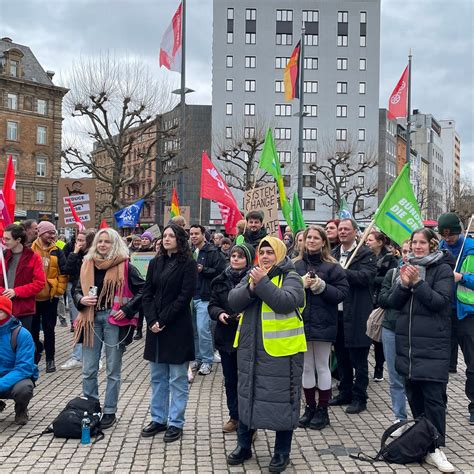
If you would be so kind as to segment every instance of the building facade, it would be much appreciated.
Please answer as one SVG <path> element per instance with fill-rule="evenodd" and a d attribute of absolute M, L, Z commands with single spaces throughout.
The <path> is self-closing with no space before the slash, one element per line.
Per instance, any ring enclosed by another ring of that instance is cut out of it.
<path fill-rule="evenodd" d="M 44 70 L 28 46 L 16 44 L 9 38 L 1 38 L 0 43 L 0 178 L 3 180 L 8 156 L 12 156 L 16 173 L 16 218 L 46 216 L 53 220 L 57 209 L 57 193 L 61 167 L 62 107 L 62 100 L 68 90 L 53 84 L 54 72 Z"/>
<path fill-rule="evenodd" d="M 378 202 L 380 203 L 396 177 L 400 170 L 397 167 L 397 123 L 396 119 L 389 119 L 387 113 L 387 109 L 379 109 L 379 139 L 378 158 L 379 162 L 378 169 Z"/>
<path fill-rule="evenodd" d="M 350 151 L 355 163 L 378 155 L 379 107 L 380 0 L 351 1 L 343 0 L 250 0 L 246 3 L 235 0 L 214 0 L 213 25 L 212 131 L 214 140 L 218 137 L 225 137 L 231 147 L 232 136 L 244 128 L 244 137 L 251 137 L 258 129 L 273 128 L 288 195 L 297 190 L 298 144 L 299 119 L 295 115 L 299 110 L 299 101 L 285 102 L 283 78 L 284 70 L 293 51 L 301 36 L 301 24 L 305 24 L 304 49 L 304 102 L 305 106 L 304 131 L 303 211 L 306 222 L 323 222 L 332 216 L 335 210 L 326 196 L 320 196 L 315 193 L 313 172 L 309 170 L 312 164 L 322 165 L 335 153 Z M 367 186 L 377 182 L 377 169 L 373 168 L 361 176 L 355 176 L 354 180 Z M 377 195 L 360 203 L 361 209 L 376 210 Z"/>
<path fill-rule="evenodd" d="M 450 189 L 454 190 L 454 192 L 458 192 L 460 188 L 460 173 L 461 151 L 461 140 L 456 128 L 455 120 L 440 120 L 443 155 L 444 173 L 445 178 L 446 192 L 451 195 Z"/>

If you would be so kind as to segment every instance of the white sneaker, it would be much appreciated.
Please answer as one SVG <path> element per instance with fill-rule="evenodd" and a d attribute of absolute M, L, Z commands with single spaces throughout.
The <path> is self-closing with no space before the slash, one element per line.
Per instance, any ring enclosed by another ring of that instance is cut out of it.
<path fill-rule="evenodd" d="M 213 362 L 216 363 L 221 363 L 221 359 L 220 355 L 218 351 L 215 351 L 214 353 Z"/>
<path fill-rule="evenodd" d="M 395 438 L 401 436 L 409 427 L 409 425 L 403 425 L 392 433 L 390 436 L 391 437 Z M 395 420 L 394 423 L 395 424 L 399 423 L 402 420 Z"/>
<path fill-rule="evenodd" d="M 103 366 L 103 362 L 101 358 L 99 361 L 99 371 L 102 370 Z"/>
<path fill-rule="evenodd" d="M 72 358 L 68 360 L 62 365 L 59 367 L 63 370 L 68 370 L 76 368 L 82 367 L 82 362 L 77 360 L 73 358 Z"/>
<path fill-rule="evenodd" d="M 200 368 L 198 372 L 199 375 L 204 375 L 202 376 L 208 375 L 211 373 L 212 369 L 212 364 L 204 363 L 203 363 Z"/>
<path fill-rule="evenodd" d="M 428 464 L 435 466 L 439 471 L 448 473 L 455 472 L 454 466 L 448 461 L 444 452 L 440 449 L 436 448 L 434 453 L 428 453 L 424 461 Z"/>

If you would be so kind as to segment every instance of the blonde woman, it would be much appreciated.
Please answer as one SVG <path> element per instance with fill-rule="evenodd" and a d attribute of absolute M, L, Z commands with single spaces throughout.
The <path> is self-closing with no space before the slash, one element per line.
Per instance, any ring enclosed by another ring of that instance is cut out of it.
<path fill-rule="evenodd" d="M 76 343 L 81 339 L 83 343 L 83 396 L 99 399 L 98 382 L 98 372 L 102 346 L 105 345 L 106 363 L 106 389 L 103 409 L 102 428 L 107 429 L 115 423 L 120 384 L 122 357 L 126 343 L 130 341 L 134 329 L 130 326 L 136 325 L 135 315 L 141 302 L 141 292 L 144 282 L 136 269 L 128 262 L 129 250 L 119 234 L 110 227 L 96 234 L 91 247 L 85 256 L 81 267 L 79 280 L 73 292 L 74 302 L 79 312 L 76 322 Z"/>
<path fill-rule="evenodd" d="M 302 382 L 306 401 L 305 411 L 299 422 L 299 427 L 321 430 L 330 424 L 328 412 L 328 404 L 331 397 L 331 383 L 330 356 L 332 343 L 336 342 L 338 313 L 338 304 L 344 300 L 349 292 L 349 286 L 344 271 L 337 261 L 331 256 L 329 239 L 325 231 L 322 227 L 311 225 L 305 231 L 303 235 L 303 245 L 298 256 L 295 260 L 296 271 L 302 276 L 306 294 L 306 306 L 303 312 L 303 318 L 308 349 L 304 356 L 304 366 Z M 318 395 L 318 403 L 316 406 L 316 391 Z M 315 374 L 317 372 L 317 385 Z"/>

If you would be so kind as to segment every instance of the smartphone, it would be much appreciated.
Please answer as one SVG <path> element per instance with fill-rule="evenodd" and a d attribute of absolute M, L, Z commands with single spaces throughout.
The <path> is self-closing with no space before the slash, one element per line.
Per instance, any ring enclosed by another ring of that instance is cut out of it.
<path fill-rule="evenodd" d="M 89 289 L 88 295 L 91 296 L 97 296 L 98 289 L 97 286 L 91 286 Z"/>

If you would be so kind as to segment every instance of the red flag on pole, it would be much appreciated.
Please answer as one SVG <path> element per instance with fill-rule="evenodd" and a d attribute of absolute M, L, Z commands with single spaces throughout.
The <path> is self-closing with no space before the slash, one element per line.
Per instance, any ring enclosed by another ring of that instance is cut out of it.
<path fill-rule="evenodd" d="M 390 119 L 401 118 L 406 118 L 408 113 L 407 111 L 408 93 L 408 82 L 409 78 L 408 69 L 408 65 L 404 71 L 401 77 L 393 91 L 389 99 L 388 110 L 388 116 Z"/>
<path fill-rule="evenodd" d="M 106 219 L 102 219 L 100 225 L 99 224 L 99 229 L 105 229 L 109 227 L 106 221 Z"/>
<path fill-rule="evenodd" d="M 171 23 L 168 27 L 163 36 L 160 46 L 159 65 L 173 71 L 181 73 L 182 38 L 182 4 L 181 2 L 174 15 Z"/>
<path fill-rule="evenodd" d="M 201 193 L 201 198 L 212 200 L 228 208 L 223 215 L 226 233 L 232 234 L 236 234 L 235 227 L 237 222 L 242 219 L 236 200 L 225 181 L 222 178 L 220 174 L 210 160 L 207 154 L 203 151 L 202 156 Z"/>
<path fill-rule="evenodd" d="M 10 217 L 10 223 L 14 221 L 15 208 L 16 202 L 16 186 L 15 173 L 12 156 L 13 155 L 9 155 L 9 157 L 6 169 L 3 186 L 3 195 L 4 201 Z"/>
<path fill-rule="evenodd" d="M 79 231 L 85 229 L 85 227 L 81 221 L 70 198 L 66 198 L 66 201 L 70 208 L 75 222 L 76 222 Z"/>

